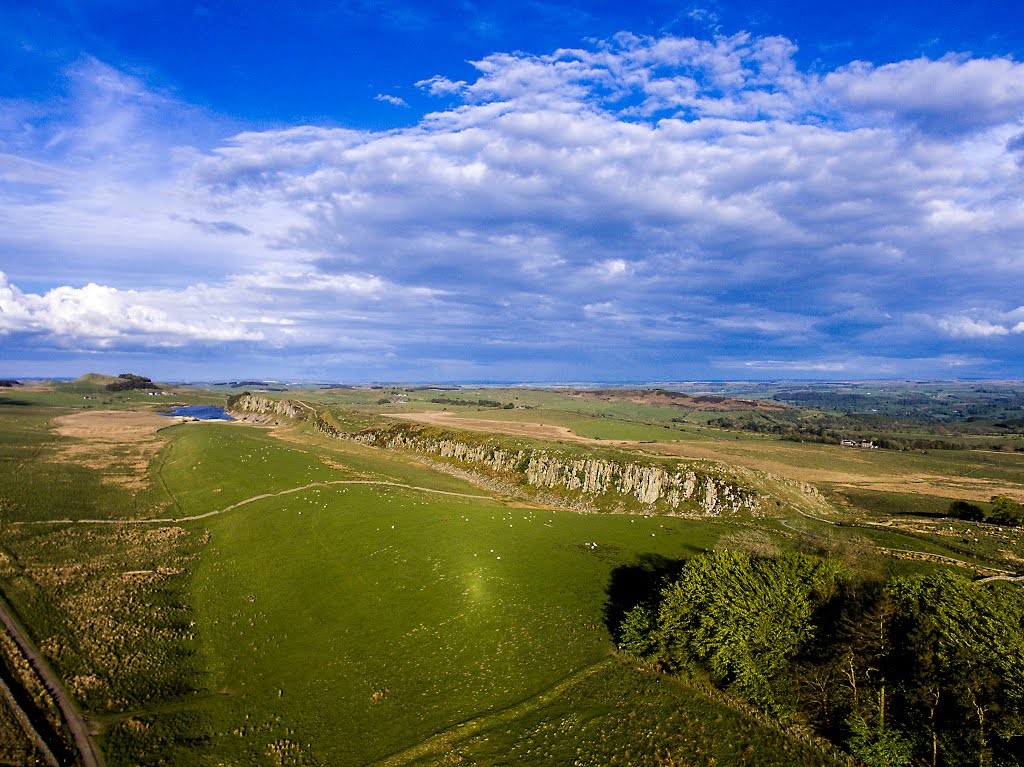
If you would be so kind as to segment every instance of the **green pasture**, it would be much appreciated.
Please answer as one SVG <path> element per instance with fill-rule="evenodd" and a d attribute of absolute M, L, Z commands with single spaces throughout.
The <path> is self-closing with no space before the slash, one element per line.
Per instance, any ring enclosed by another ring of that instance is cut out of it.
<path fill-rule="evenodd" d="M 437 731 L 532 698 L 568 676 L 603 659 L 612 646 L 602 617 L 610 571 L 647 553 L 677 559 L 714 545 L 723 527 L 717 524 L 638 516 L 605 516 L 507 507 L 495 501 L 378 484 L 334 484 L 265 498 L 195 523 L 211 535 L 192 572 L 190 595 L 209 696 L 196 703 L 195 712 L 209 737 L 198 753 L 271 764 L 274 748 L 290 748 L 309 764 L 363 764 L 420 742 Z M 248 427 L 186 424 L 171 430 L 169 457 L 159 470 L 185 512 L 195 514 L 249 495 L 275 492 L 315 481 L 370 481 L 317 462 L 315 457 Z M 437 473 L 402 463 L 390 480 L 437 489 Z M 215 455 L 223 459 L 216 472 L 202 472 Z M 379 473 L 392 466 L 377 460 Z"/>
<path fill-rule="evenodd" d="M 568 428 L 580 436 L 595 439 L 641 441 L 676 441 L 685 437 L 681 429 L 654 424 L 632 421 L 616 417 L 601 417 L 558 410 L 539 409 L 535 410 L 473 409 L 451 410 L 460 416 L 506 422 L 529 423 L 538 423 Z"/>
<path fill-rule="evenodd" d="M 237 714 L 247 713 L 257 724 L 273 725 L 278 715 L 292 738 L 324 764 L 362 764 L 418 742 L 439 730 L 535 695 L 570 673 L 600 660 L 611 648 L 601 615 L 610 568 L 644 551 L 679 557 L 714 543 L 718 530 L 711 525 L 506 508 L 497 504 L 377 486 L 339 486 L 260 502 L 210 521 L 211 540 L 194 574 L 193 598 L 213 689 L 228 691 Z M 253 746 L 243 738 L 222 737 L 211 748 L 265 750 L 267 739 L 257 736 Z"/>
<path fill-rule="evenodd" d="M 172 504 L 164 514 L 168 517 L 192 516 L 220 510 L 257 495 L 292 490 L 309 484 L 356 480 L 374 480 L 423 485 L 432 489 L 477 494 L 483 492 L 464 480 L 428 470 L 406 457 L 310 433 L 304 434 L 301 444 L 276 438 L 265 428 L 221 422 L 177 424 L 159 432 L 168 444 L 153 465 L 154 483 L 164 489 Z"/>
<path fill-rule="evenodd" d="M 912 474 L 925 474 L 951 478 L 965 477 L 995 480 L 1024 486 L 1024 455 L 995 452 L 945 450 L 919 451 L 861 450 L 826 444 L 792 442 L 739 434 L 720 432 L 721 436 L 701 444 L 738 459 L 752 459 L 769 460 L 798 469 L 840 471 L 845 471 L 871 477 L 901 477 Z"/>
<path fill-rule="evenodd" d="M 279 432 L 241 424 L 185 423 L 160 430 L 165 445 L 150 467 L 150 489 L 135 495 L 103 481 L 103 470 L 46 460 L 57 443 L 46 424 L 69 407 L 62 398 L 86 395 L 43 391 L 21 405 L 0 402 L 0 523 L 5 524 L 3 588 L 62 675 L 73 680 L 83 708 L 103 726 L 99 741 L 109 764 L 252 765 L 473 764 L 821 764 L 821 754 L 708 695 L 616 660 L 604 613 L 615 569 L 651 556 L 673 561 L 716 546 L 720 538 L 753 527 L 783 549 L 801 545 L 801 539 L 858 538 L 881 545 L 957 554 L 952 541 L 927 542 L 898 532 L 837 528 L 807 520 L 696 521 L 639 515 L 582 514 L 510 505 L 462 479 L 432 470 L 411 456 L 318 435 L 308 423 Z M 921 454 L 855 451 L 745 437 L 737 440 L 701 436 L 703 440 L 827 468 L 848 461 L 878 473 L 925 470 L 1020 481 L 1020 457 L 995 453 Z M 556 423 L 595 438 L 643 440 L 654 431 L 686 437 L 682 430 L 600 416 L 597 402 L 589 413 L 542 410 L 554 393 L 480 390 L 482 398 L 529 397 L 532 410 L 486 410 L 486 416 Z M 158 525 L 9 525 L 50 519 L 137 518 L 155 514 L 167 521 Z M 853 507 L 886 509 L 900 500 L 871 498 L 842 489 Z M 188 404 L 221 404 L 222 396 L 196 392 Z M 316 395 L 324 403 L 357 395 L 332 392 Z M 587 452 L 586 445 L 559 445 L 558 450 Z M 174 524 L 172 520 L 209 514 L 202 519 Z"/>
<path fill-rule="evenodd" d="M 190 389 L 161 389 L 164 393 L 151 396 L 148 390 L 129 390 L 114 392 L 107 391 L 103 385 L 85 382 L 53 382 L 46 388 L 33 388 L 13 387 L 0 390 L 0 408 L 26 406 L 52 408 L 113 410 L 142 407 L 168 407 L 172 405 L 223 405 L 225 396 L 216 393 Z"/>
<path fill-rule="evenodd" d="M 439 767 L 456 763 L 467 765 L 578 765 L 582 767 L 604 767 L 661 764 L 726 767 L 757 765 L 764 767 L 793 767 L 840 764 L 812 746 L 785 736 L 773 727 L 754 720 L 700 690 L 670 678 L 656 675 L 626 659 L 609 659 L 568 682 L 557 697 L 537 700 L 481 720 L 478 725 L 454 730 L 388 762 L 389 767 Z"/>
<path fill-rule="evenodd" d="M 885 492 L 861 488 L 835 487 L 826 485 L 821 488 L 830 498 L 850 507 L 853 512 L 859 515 L 877 516 L 881 517 L 914 515 L 937 518 L 948 516 L 949 510 L 954 498 L 911 493 Z"/>
<path fill-rule="evenodd" d="M 680 432 L 697 433 L 697 428 L 687 423 L 676 423 L 671 419 L 694 417 L 704 414 L 682 408 L 650 406 L 619 401 L 611 402 L 573 397 L 560 391 L 488 388 L 451 391 L 418 390 L 411 388 L 389 388 L 385 390 L 334 390 L 309 394 L 310 401 L 360 408 L 382 414 L 410 411 L 446 411 L 471 417 L 479 417 L 496 420 L 541 423 L 568 427 L 583 436 L 599 439 L 648 440 L 666 440 L 681 439 Z M 527 409 L 507 409 L 430 402 L 441 397 L 457 401 L 491 400 L 505 404 L 510 403 Z M 381 398 L 395 399 L 398 393 L 406 395 L 398 401 L 387 404 L 377 404 Z"/>

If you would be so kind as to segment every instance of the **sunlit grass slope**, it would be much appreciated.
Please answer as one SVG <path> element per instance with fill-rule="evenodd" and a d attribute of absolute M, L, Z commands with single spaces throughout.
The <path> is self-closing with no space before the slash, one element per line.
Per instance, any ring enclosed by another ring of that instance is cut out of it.
<path fill-rule="evenodd" d="M 266 498 L 193 524 L 205 526 L 211 537 L 192 575 L 191 598 L 211 697 L 199 705 L 213 735 L 200 749 L 208 755 L 264 761 L 283 748 L 307 764 L 362 764 L 407 748 L 448 727 L 533 697 L 568 676 L 603 659 L 612 647 L 602 615 L 610 570 L 644 552 L 679 558 L 713 545 L 722 529 L 714 524 L 642 517 L 583 515 L 539 509 L 509 508 L 495 501 L 377 484 L 334 484 Z M 329 468 L 314 452 L 305 452 L 247 427 L 201 425 L 176 428 L 169 459 L 160 471 L 186 512 L 194 513 L 237 502 L 242 495 L 275 492 L 316 481 L 371 481 L 340 469 L 342 455 L 334 454 Z M 403 465 L 399 481 L 430 488 L 438 475 Z"/>

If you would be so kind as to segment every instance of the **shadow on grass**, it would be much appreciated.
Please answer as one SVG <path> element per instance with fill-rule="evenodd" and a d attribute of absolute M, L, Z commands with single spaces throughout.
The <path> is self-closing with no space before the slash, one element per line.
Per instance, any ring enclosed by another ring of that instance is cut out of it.
<path fill-rule="evenodd" d="M 28 406 L 33 403 L 26 401 L 3 396 L 0 396 L 0 406 Z"/>
<path fill-rule="evenodd" d="M 619 566 L 612 571 L 606 591 L 608 597 L 604 606 L 604 623 L 617 644 L 620 638 L 620 626 L 625 615 L 638 604 L 647 603 L 653 604 L 664 586 L 677 577 L 687 560 L 683 559 L 674 559 L 655 554 L 640 554 L 634 563 Z"/>

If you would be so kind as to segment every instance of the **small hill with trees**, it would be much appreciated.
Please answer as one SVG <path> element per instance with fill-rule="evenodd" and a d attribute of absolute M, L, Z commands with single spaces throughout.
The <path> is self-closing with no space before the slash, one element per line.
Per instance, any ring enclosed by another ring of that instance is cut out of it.
<path fill-rule="evenodd" d="M 106 384 L 105 388 L 109 391 L 118 391 L 155 389 L 159 388 L 150 378 L 129 373 L 122 373 L 113 381 Z"/>

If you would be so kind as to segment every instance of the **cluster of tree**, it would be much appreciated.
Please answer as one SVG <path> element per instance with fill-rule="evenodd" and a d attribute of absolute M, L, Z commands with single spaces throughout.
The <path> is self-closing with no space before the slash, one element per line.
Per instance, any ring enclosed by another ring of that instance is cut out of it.
<path fill-rule="evenodd" d="M 787 441 L 812 442 L 827 444 L 840 444 L 843 439 L 862 439 L 864 435 L 851 427 L 863 427 L 863 424 L 840 423 L 838 417 L 828 416 L 812 419 L 803 418 L 787 415 L 759 415 L 725 416 L 709 420 L 709 426 L 720 428 L 746 431 L 759 434 L 773 435 Z"/>
<path fill-rule="evenodd" d="M 954 440 L 936 437 L 909 437 L 889 435 L 876 437 L 875 442 L 882 448 L 894 450 L 965 450 L 970 449 L 970 445 Z"/>
<path fill-rule="evenodd" d="M 1012 527 L 1024 526 L 1024 505 L 1004 495 L 992 496 L 990 503 L 991 508 L 987 511 L 980 505 L 963 500 L 952 501 L 950 508 L 951 515 L 970 521 L 986 522 L 1003 526 Z"/>
<path fill-rule="evenodd" d="M 118 380 L 107 384 L 105 388 L 109 391 L 121 391 L 141 389 L 156 389 L 158 388 L 150 378 L 129 373 L 123 373 L 118 376 Z"/>
<path fill-rule="evenodd" d="M 447 405 L 457 405 L 509 409 L 515 409 L 515 404 L 511 402 L 507 403 L 486 399 L 472 400 L 467 400 L 444 397 L 436 397 L 429 400 L 431 403 Z"/>
<path fill-rule="evenodd" d="M 0 382 L 0 387 L 9 388 L 20 385 L 19 381 L 11 379 L 2 379 Z"/>
<path fill-rule="evenodd" d="M 982 584 L 951 574 L 893 578 L 886 582 L 855 581 L 838 561 L 798 554 L 759 558 L 727 551 L 696 556 L 684 564 L 675 578 L 656 595 L 626 611 L 616 633 L 620 648 L 658 663 L 664 671 L 710 681 L 778 719 L 809 726 L 869 766 L 932 765 L 994 767 L 1024 764 L 1024 593 L 1018 584 L 999 582 Z"/>

